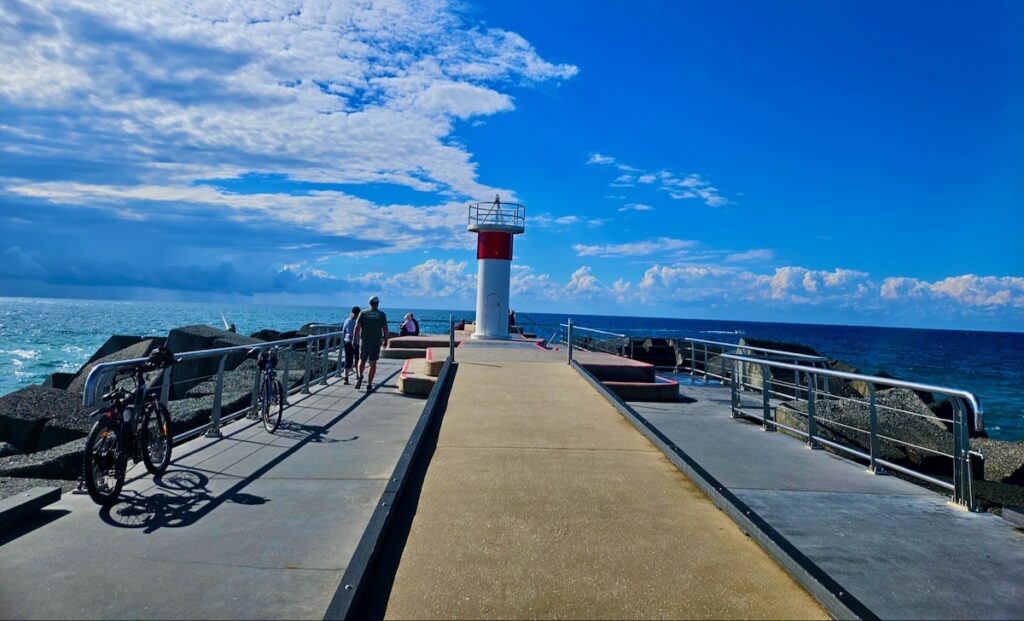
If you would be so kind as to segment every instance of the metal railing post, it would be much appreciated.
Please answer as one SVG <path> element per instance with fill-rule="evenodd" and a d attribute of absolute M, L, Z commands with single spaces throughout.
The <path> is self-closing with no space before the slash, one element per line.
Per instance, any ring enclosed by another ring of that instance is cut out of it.
<path fill-rule="evenodd" d="M 731 412 L 730 410 L 731 417 L 735 418 L 738 416 L 739 402 L 739 393 L 736 381 L 730 381 L 731 393 Z M 736 360 L 730 360 L 731 366 L 731 373 L 734 379 L 735 375 Z"/>
<path fill-rule="evenodd" d="M 774 432 L 777 428 L 772 424 L 773 420 L 770 403 L 770 398 L 771 390 L 770 386 L 771 380 L 771 371 L 767 365 L 761 363 L 762 377 L 762 396 L 763 418 L 763 427 L 764 431 Z"/>
<path fill-rule="evenodd" d="M 953 451 L 954 457 L 954 493 L 953 498 L 954 502 L 969 508 L 974 508 L 973 480 L 969 453 L 970 449 L 969 432 L 966 417 L 966 409 L 962 399 L 955 396 L 952 400 L 954 419 L 954 447 Z"/>
<path fill-rule="evenodd" d="M 707 384 L 708 382 L 708 375 L 709 371 L 708 366 L 708 351 L 707 344 L 703 344 L 703 361 L 704 367 L 703 371 L 704 383 Z"/>
<path fill-rule="evenodd" d="M 449 358 L 453 363 L 455 359 L 455 337 L 454 320 L 453 315 L 449 315 Z"/>
<path fill-rule="evenodd" d="M 320 385 L 327 385 L 330 360 L 329 355 L 329 344 L 325 337 L 322 349 L 322 353 L 321 357 L 322 371 L 320 381 Z M 320 347 L 320 339 L 317 339 L 318 347 Z"/>
<path fill-rule="evenodd" d="M 807 424 L 808 434 L 807 446 L 811 449 L 816 449 L 820 448 L 816 440 L 817 431 L 816 428 L 816 387 L 817 375 L 807 375 L 808 387 L 807 392 L 808 414 L 808 420 Z M 800 386 L 799 381 L 796 386 Z"/>
<path fill-rule="evenodd" d="M 879 437 L 879 429 L 875 387 L 873 383 L 868 383 L 869 399 L 869 438 L 870 454 L 869 471 L 875 474 L 880 474 L 884 473 L 884 469 L 876 463 L 876 459 L 881 458 L 881 453 Z"/>
<path fill-rule="evenodd" d="M 312 355 L 311 348 L 311 341 L 307 341 L 305 351 L 304 372 L 302 393 L 306 394 L 310 394 L 311 366 Z"/>
<path fill-rule="evenodd" d="M 250 412 L 246 417 L 250 419 L 258 419 L 257 407 L 260 384 L 261 374 L 258 363 L 254 370 L 255 374 L 251 396 Z"/>
<path fill-rule="evenodd" d="M 289 405 L 288 402 L 288 398 L 290 387 L 289 371 L 290 367 L 290 353 L 292 349 L 292 345 L 288 345 L 286 349 L 284 349 L 282 355 L 283 359 L 282 376 L 282 384 L 283 388 L 282 401 L 285 406 Z"/>
<path fill-rule="evenodd" d="M 567 350 L 568 348 L 567 357 L 567 364 L 571 364 L 573 360 L 573 330 L 572 321 L 570 317 L 567 321 Z"/>
<path fill-rule="evenodd" d="M 162 404 L 166 406 L 168 404 L 170 397 L 171 382 L 173 365 L 164 369 L 162 376 L 162 380 L 160 395 L 160 400 Z"/>
<path fill-rule="evenodd" d="M 225 367 L 228 356 L 224 354 L 219 361 L 215 390 L 214 399 L 211 415 L 211 423 L 204 435 L 209 438 L 221 438 L 222 436 L 220 429 L 224 375 Z"/>

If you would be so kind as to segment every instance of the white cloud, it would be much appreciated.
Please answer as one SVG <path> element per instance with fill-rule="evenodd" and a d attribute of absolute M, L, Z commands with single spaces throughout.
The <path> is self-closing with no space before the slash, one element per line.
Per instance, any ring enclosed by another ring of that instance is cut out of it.
<path fill-rule="evenodd" d="M 611 164 L 615 162 L 615 158 L 603 155 L 595 152 L 590 157 L 587 162 L 589 164 L 601 164 L 599 165 Z"/>
<path fill-rule="evenodd" d="M 178 194 L 174 200 L 193 201 L 196 180 L 235 178 L 248 173 L 274 174 L 298 181 L 341 184 L 393 183 L 423 192 L 440 193 L 435 206 L 424 208 L 429 228 L 442 218 L 453 233 L 459 223 L 446 220 L 450 204 L 500 193 L 514 199 L 513 191 L 480 182 L 471 153 L 451 137 L 455 121 L 511 111 L 515 103 L 502 86 L 572 78 L 577 67 L 545 61 L 519 34 L 476 24 L 455 3 L 390 0 L 375 3 L 289 0 L 181 4 L 172 0 L 87 2 L 83 0 L 8 1 L 0 18 L 0 118 L 17 120 L 0 124 L 0 148 L 42 176 L 13 182 L 23 190 L 44 181 L 60 184 L 60 196 L 49 199 L 67 204 L 86 203 L 105 193 L 106 208 L 119 217 L 142 218 L 155 206 L 153 193 Z M 332 231 L 334 218 L 360 199 L 339 192 L 304 201 L 297 215 L 284 208 L 266 210 L 262 217 Z M 197 205 L 237 203 L 243 200 L 225 194 L 201 197 Z M 285 193 L 274 193 L 255 199 L 295 204 Z M 415 223 L 425 224 L 410 206 L 399 210 Z M 376 216 L 399 215 L 389 206 Z M 329 212 L 333 198 L 344 206 Z"/>
<path fill-rule="evenodd" d="M 654 207 L 646 204 L 640 203 L 633 203 L 623 206 L 617 210 L 621 212 L 630 211 L 649 211 L 654 210 Z"/>
<path fill-rule="evenodd" d="M 880 295 L 883 299 L 892 300 L 923 298 L 952 300 L 966 306 L 975 307 L 1001 307 L 1024 308 L 1024 277 L 1008 276 L 1001 277 L 967 274 L 959 276 L 949 277 L 933 282 L 907 277 L 891 277 L 884 280 L 880 290 Z"/>
<path fill-rule="evenodd" d="M 642 241 L 617 244 L 597 245 L 589 245 L 579 244 L 573 245 L 573 250 L 580 256 L 618 257 L 631 256 L 644 256 L 662 252 L 672 252 L 694 247 L 697 242 L 671 238 L 659 237 Z"/>
<path fill-rule="evenodd" d="M 637 182 L 641 184 L 652 184 L 657 180 L 657 176 L 653 174 L 644 174 L 637 177 Z"/>
<path fill-rule="evenodd" d="M 597 277 L 592 274 L 590 266 L 582 266 L 572 274 L 568 283 L 566 284 L 565 289 L 568 293 L 583 297 L 588 297 L 601 292 L 602 290 Z"/>
<path fill-rule="evenodd" d="M 728 262 L 749 262 L 768 261 L 774 259 L 774 251 L 766 249 L 756 249 L 737 253 L 728 254 L 724 260 Z"/>

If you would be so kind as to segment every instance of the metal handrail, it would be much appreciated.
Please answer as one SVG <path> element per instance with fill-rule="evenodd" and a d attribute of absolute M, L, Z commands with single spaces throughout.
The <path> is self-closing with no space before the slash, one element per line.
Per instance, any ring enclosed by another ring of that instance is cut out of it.
<path fill-rule="evenodd" d="M 632 340 L 626 335 L 598 329 L 583 327 L 573 324 L 570 319 L 569 323 L 559 324 L 559 328 L 564 328 L 565 339 L 561 341 L 571 353 L 574 348 L 584 351 L 594 351 L 632 358 Z M 581 331 L 603 336 L 597 336 L 588 341 L 587 345 L 595 343 L 612 343 L 611 347 L 595 349 L 585 345 L 577 336 L 577 331 Z"/>
<path fill-rule="evenodd" d="M 714 355 L 725 354 L 725 348 L 730 348 L 736 351 L 753 352 L 766 354 L 766 358 L 801 361 L 805 361 L 812 364 L 827 364 L 829 359 L 824 356 L 818 356 L 731 343 L 687 337 L 682 339 L 690 343 L 690 358 L 689 373 L 692 377 L 697 371 L 697 344 L 701 347 L 703 355 L 703 378 L 706 383 L 710 376 L 724 383 L 733 382 L 732 374 L 726 375 L 723 368 L 723 374 L 717 374 L 710 371 L 709 361 L 710 355 L 708 345 L 723 348 L 722 352 L 714 352 Z M 685 359 L 674 341 L 673 346 L 676 352 L 676 371 L 680 368 Z"/>
<path fill-rule="evenodd" d="M 882 466 L 952 491 L 954 502 L 975 509 L 973 483 L 972 460 L 984 456 L 970 448 L 970 429 L 966 405 L 971 406 L 974 428 L 979 431 L 984 430 L 984 414 L 981 404 L 974 394 L 964 390 L 916 382 L 782 362 L 734 354 L 723 353 L 722 358 L 730 361 L 734 377 L 737 363 L 759 366 L 762 376 L 761 397 L 755 411 L 745 408 L 740 392 L 747 388 L 755 388 L 741 381 L 731 381 L 731 411 L 734 416 L 743 416 L 760 420 L 764 429 L 769 432 L 781 428 L 805 438 L 810 448 L 825 445 L 867 461 L 872 472 L 883 472 Z M 876 403 L 877 386 L 882 386 L 943 395 L 949 398 L 953 408 L 953 453 L 921 446 L 879 433 L 878 409 L 942 421 L 939 416 L 929 416 Z M 868 407 L 868 429 L 862 429 L 820 417 L 816 412 L 816 403 L 821 398 L 833 397 L 828 388 L 828 378 L 862 382 L 868 387 L 868 397 L 856 400 Z M 904 446 L 951 458 L 953 462 L 953 484 L 947 482 L 884 459 L 881 454 L 881 439 Z M 807 431 L 777 422 L 770 400 L 776 380 L 772 378 L 772 369 L 793 371 L 795 379 L 793 384 L 784 384 L 795 388 L 794 395 L 786 395 L 807 403 Z M 868 453 L 819 436 L 816 429 L 820 421 L 867 435 Z M 806 388 L 800 384 L 800 373 L 807 378 Z M 819 380 L 823 380 L 824 391 L 819 386 Z M 804 399 L 800 397 L 802 391 L 807 395 Z"/>
<path fill-rule="evenodd" d="M 482 202 L 469 204 L 467 227 L 480 226 L 495 226 L 521 229 L 525 228 L 525 205 L 516 203 Z"/>
<path fill-rule="evenodd" d="M 216 380 L 211 422 L 173 437 L 175 443 L 204 432 L 211 437 L 220 437 L 220 423 L 242 415 L 248 410 L 255 408 L 259 381 L 254 381 L 251 406 L 222 419 L 221 412 L 225 366 L 228 356 L 256 349 L 284 348 L 289 352 L 294 345 L 306 343 L 306 353 L 304 357 L 302 385 L 296 389 L 308 394 L 312 383 L 326 384 L 330 373 L 328 364 L 332 353 L 341 356 L 343 331 L 327 333 L 260 343 L 178 353 L 174 354 L 175 363 L 210 358 L 220 358 Z M 83 392 L 83 406 L 95 407 L 100 390 L 117 371 L 140 366 L 146 362 L 146 357 L 98 364 L 94 366 L 87 377 Z M 166 405 L 169 401 L 174 365 L 163 370 L 160 386 L 160 400 Z M 285 379 L 285 406 L 290 393 L 289 370 L 289 357 L 285 355 L 281 373 Z M 320 376 L 312 377 L 314 357 L 322 362 Z M 338 375 L 341 365 L 333 372 Z"/>
<path fill-rule="evenodd" d="M 623 334 L 615 333 L 602 330 L 598 329 L 583 327 L 573 324 L 573 330 L 582 330 L 586 331 L 599 333 L 620 338 L 627 338 L 627 335 Z M 567 328 L 569 324 L 559 324 L 560 327 Z"/>

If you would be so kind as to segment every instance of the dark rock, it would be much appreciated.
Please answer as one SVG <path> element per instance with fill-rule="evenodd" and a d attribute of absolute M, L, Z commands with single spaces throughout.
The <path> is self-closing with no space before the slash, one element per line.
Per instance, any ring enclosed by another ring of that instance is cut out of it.
<path fill-rule="evenodd" d="M 775 341 L 746 337 L 742 337 L 739 342 L 739 346 L 745 346 L 762 348 L 814 356 L 820 355 L 816 350 L 804 345 L 793 343 Z"/>
<path fill-rule="evenodd" d="M 167 338 L 166 346 L 175 353 L 179 353 L 244 345 L 261 344 L 261 340 L 204 325 L 194 325 L 172 329 Z M 219 359 L 215 357 L 177 363 L 172 369 L 172 378 L 171 399 L 184 395 L 193 387 L 218 371 Z M 240 352 L 229 355 L 225 365 L 226 370 L 235 369 L 245 358 L 245 352 Z"/>
<path fill-rule="evenodd" d="M 0 398 L 0 437 L 20 451 L 27 453 L 52 447 L 86 435 L 90 426 L 88 411 L 83 408 L 79 397 L 63 390 L 40 386 L 30 386 Z"/>
<path fill-rule="evenodd" d="M 86 439 L 80 439 L 41 451 L 28 454 L 11 455 L 0 459 L 0 477 L 29 477 L 51 479 L 76 480 L 82 473 L 82 456 Z"/>
<path fill-rule="evenodd" d="M 160 344 L 160 339 L 153 338 L 141 340 L 123 349 L 114 352 L 86 364 L 70 383 L 67 387 L 67 391 L 81 397 L 89 374 L 95 366 L 102 363 L 119 361 L 145 357 Z"/>
<path fill-rule="evenodd" d="M 985 459 L 985 480 L 1017 485 L 1024 485 L 1024 442 L 1001 441 L 988 438 L 976 438 L 971 441 L 971 448 L 983 452 Z"/>
<path fill-rule="evenodd" d="M 15 454 L 20 453 L 12 444 L 5 442 L 0 441 L 0 457 L 4 457 Z"/>
<path fill-rule="evenodd" d="M 834 377 L 829 377 L 827 387 L 829 393 L 835 396 L 853 398 L 868 397 L 868 392 L 867 384 L 858 380 L 849 381 Z M 861 374 L 860 370 L 847 364 L 837 360 L 829 360 L 828 365 L 829 369 L 842 372 L 854 374 Z"/>
<path fill-rule="evenodd" d="M 48 376 L 42 385 L 45 387 L 49 387 L 61 389 L 67 389 L 73 379 L 77 375 L 74 373 L 56 372 Z"/>
<path fill-rule="evenodd" d="M 877 391 L 879 434 L 899 441 L 880 440 L 882 458 L 940 476 L 952 477 L 952 459 L 930 453 L 934 451 L 951 454 L 953 447 L 952 435 L 945 430 L 941 423 L 921 416 L 932 416 L 931 412 L 913 391 L 900 388 Z M 819 434 L 822 438 L 870 453 L 869 435 L 865 432 L 870 428 L 869 408 L 867 401 L 836 400 L 827 399 L 816 402 L 816 419 Z M 807 419 L 807 403 L 792 401 L 780 405 L 776 412 L 779 422 L 806 431 Z M 923 447 L 924 451 L 907 444 Z"/>
<path fill-rule="evenodd" d="M 282 340 L 281 332 L 271 329 L 262 329 L 250 335 L 250 337 L 256 339 L 267 342 L 278 340 Z"/>
<path fill-rule="evenodd" d="M 142 341 L 143 337 L 139 336 L 125 335 L 113 335 L 102 345 L 96 351 L 89 359 L 79 372 L 83 370 L 85 366 L 95 362 L 118 351 L 125 349 Z"/>

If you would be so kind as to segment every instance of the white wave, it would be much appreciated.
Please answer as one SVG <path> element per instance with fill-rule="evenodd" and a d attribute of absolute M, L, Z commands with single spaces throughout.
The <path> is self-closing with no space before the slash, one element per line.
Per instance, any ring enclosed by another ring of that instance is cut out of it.
<path fill-rule="evenodd" d="M 16 357 L 16 359 L 27 360 L 33 360 L 39 358 L 43 352 L 37 350 L 17 349 L 13 350 L 0 350 L 0 354 L 10 354 Z"/>
<path fill-rule="evenodd" d="M 737 329 L 732 331 L 720 330 L 714 330 L 700 331 L 700 333 L 705 334 L 730 334 L 743 335 L 746 333 L 742 330 Z"/>

